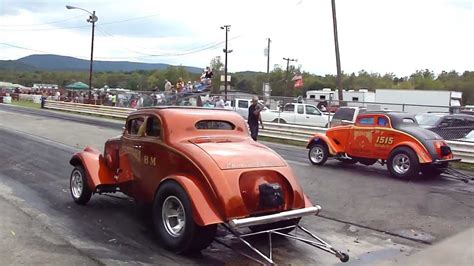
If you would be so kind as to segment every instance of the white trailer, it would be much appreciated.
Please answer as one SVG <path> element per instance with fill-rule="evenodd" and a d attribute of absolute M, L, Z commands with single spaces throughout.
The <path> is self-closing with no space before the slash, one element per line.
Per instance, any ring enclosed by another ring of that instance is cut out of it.
<path fill-rule="evenodd" d="M 449 112 L 451 107 L 459 107 L 461 104 L 462 92 L 431 90 L 404 90 L 382 89 L 377 89 L 375 95 L 375 101 L 377 106 L 381 109 L 398 111 L 402 111 L 415 114 L 426 112 Z"/>
<path fill-rule="evenodd" d="M 349 105 L 359 106 L 359 103 L 374 102 L 375 100 L 375 93 L 371 92 L 366 89 L 361 89 L 357 90 L 343 90 L 343 100 L 350 102 Z M 327 101 L 331 100 L 338 101 L 338 91 L 326 88 L 322 90 L 310 90 L 306 92 L 306 100 L 323 101 Z"/>

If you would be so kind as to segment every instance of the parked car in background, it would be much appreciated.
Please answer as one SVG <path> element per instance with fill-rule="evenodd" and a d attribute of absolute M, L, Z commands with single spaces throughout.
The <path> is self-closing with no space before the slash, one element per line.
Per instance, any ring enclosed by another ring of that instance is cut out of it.
<path fill-rule="evenodd" d="M 447 140 L 458 139 L 465 137 L 468 133 L 474 130 L 474 116 L 466 114 L 459 114 L 437 113 L 423 113 L 415 116 L 419 125 L 436 133 L 442 137 Z"/>
<path fill-rule="evenodd" d="M 460 139 L 456 140 L 457 141 L 467 142 L 474 143 L 474 130 L 473 130 L 464 137 Z"/>
<path fill-rule="evenodd" d="M 309 104 L 293 103 L 286 103 L 282 110 L 265 110 L 261 113 L 262 121 L 267 122 L 274 122 L 295 124 L 312 126 L 321 127 L 327 127 L 328 123 L 328 116 L 324 114 L 314 105 Z"/>

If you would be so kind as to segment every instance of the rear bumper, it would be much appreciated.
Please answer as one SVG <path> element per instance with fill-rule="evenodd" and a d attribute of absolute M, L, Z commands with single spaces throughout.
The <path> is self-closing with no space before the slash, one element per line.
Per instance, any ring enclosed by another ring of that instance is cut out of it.
<path fill-rule="evenodd" d="M 229 222 L 230 226 L 234 228 L 239 228 L 271 223 L 280 221 L 293 219 L 311 215 L 317 215 L 321 209 L 321 206 L 317 205 L 315 206 L 301 209 L 297 209 L 268 215 L 256 217 L 251 217 L 239 219 L 234 219 Z"/>
<path fill-rule="evenodd" d="M 454 159 L 454 158 L 452 159 L 437 159 L 432 162 L 432 164 L 437 165 L 445 163 L 454 162 L 458 162 L 462 160 L 458 158 Z"/>

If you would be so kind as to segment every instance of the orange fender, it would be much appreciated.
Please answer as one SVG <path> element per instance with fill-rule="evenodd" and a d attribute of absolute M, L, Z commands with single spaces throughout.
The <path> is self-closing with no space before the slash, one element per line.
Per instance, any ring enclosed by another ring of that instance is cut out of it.
<path fill-rule="evenodd" d="M 425 147 L 418 145 L 410 141 L 403 141 L 405 142 L 401 142 L 395 147 L 393 149 L 403 146 L 406 146 L 414 150 L 418 157 L 420 163 L 430 163 L 433 161 L 431 156 Z"/>
<path fill-rule="evenodd" d="M 323 134 L 317 133 L 312 136 L 308 142 L 306 148 L 311 148 L 309 147 L 313 144 L 311 143 L 316 143 L 323 142 L 328 146 L 329 152 L 331 155 L 335 155 L 339 152 L 343 152 L 335 146 L 329 139 L 325 134 Z"/>
<path fill-rule="evenodd" d="M 69 163 L 74 166 L 78 165 L 82 165 L 88 177 L 88 184 L 90 189 L 94 192 L 98 185 L 111 184 L 115 184 L 117 183 L 114 177 L 114 173 L 107 167 L 106 163 L 101 154 L 98 150 L 91 147 L 87 147 L 82 151 L 78 152 L 73 155 Z"/>
<path fill-rule="evenodd" d="M 220 217 L 219 213 L 215 207 L 212 203 L 212 199 L 205 196 L 202 190 L 196 184 L 196 183 L 189 178 L 185 176 L 168 176 L 159 183 L 162 184 L 168 180 L 172 180 L 176 182 L 181 185 L 186 192 L 190 199 L 193 209 L 193 219 L 196 224 L 200 226 L 223 223 L 223 219 Z"/>

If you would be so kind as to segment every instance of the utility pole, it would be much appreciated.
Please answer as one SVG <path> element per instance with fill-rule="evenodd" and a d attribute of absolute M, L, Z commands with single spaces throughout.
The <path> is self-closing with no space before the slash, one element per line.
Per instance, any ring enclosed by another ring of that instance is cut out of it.
<path fill-rule="evenodd" d="M 331 0 L 332 4 L 333 25 L 334 35 L 335 49 L 336 55 L 337 75 L 337 79 L 338 95 L 339 101 L 343 101 L 343 87 L 341 70 L 340 57 L 339 50 L 338 37 L 337 26 L 336 11 L 335 0 Z M 343 102 L 340 102 L 340 106 L 341 104 Z"/>
<path fill-rule="evenodd" d="M 92 23 L 92 32 L 91 51 L 90 67 L 89 72 L 89 104 L 93 103 L 92 102 L 92 84 L 93 64 L 93 59 L 94 43 L 95 23 L 98 19 L 95 15 L 95 11 L 93 11 L 92 14 L 87 21 L 91 23 Z"/>
<path fill-rule="evenodd" d="M 286 81 L 286 89 L 284 95 L 285 97 L 287 93 L 287 92 L 289 88 L 288 84 L 289 82 L 288 83 L 289 79 L 288 81 L 289 75 L 289 62 L 297 61 L 297 59 L 284 58 L 282 59 L 287 61 L 286 76 L 285 83 Z"/>
<path fill-rule="evenodd" d="M 92 88 L 92 83 L 93 63 L 93 56 L 94 42 L 95 24 L 98 20 L 98 18 L 95 14 L 95 11 L 91 12 L 85 9 L 78 7 L 66 5 L 67 10 L 68 9 L 78 9 L 86 12 L 90 14 L 89 18 L 86 21 L 92 24 L 92 31 L 91 50 L 90 68 L 89 71 L 89 103 L 93 102 L 92 101 L 92 92 L 91 94 Z"/>
<path fill-rule="evenodd" d="M 224 76 L 225 82 L 224 80 L 225 88 L 225 95 L 224 100 L 226 103 L 227 99 L 227 95 L 228 89 L 227 90 L 228 84 L 227 75 L 228 67 L 227 69 L 228 59 L 228 53 L 231 53 L 232 51 L 233 50 L 228 50 L 228 33 L 230 30 L 231 25 L 226 25 L 219 27 L 224 30 L 225 28 L 225 49 L 223 49 L 223 50 L 225 54 L 225 61 L 224 72 Z"/>
<path fill-rule="evenodd" d="M 268 76 L 269 73 L 270 63 L 270 46 L 271 40 L 272 39 L 268 38 L 267 56 L 267 78 L 269 78 L 269 74 Z"/>

